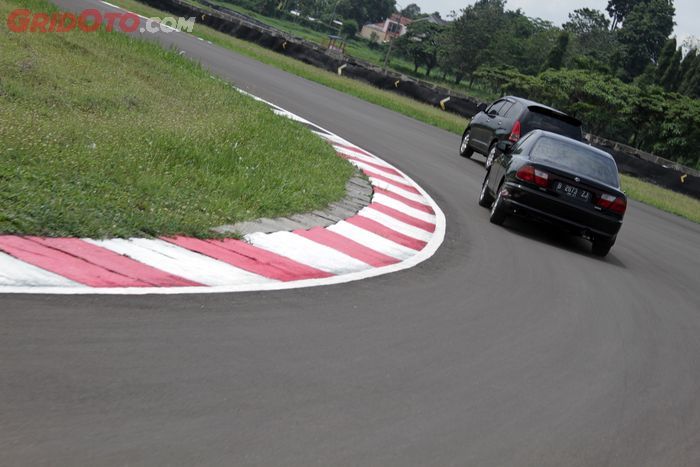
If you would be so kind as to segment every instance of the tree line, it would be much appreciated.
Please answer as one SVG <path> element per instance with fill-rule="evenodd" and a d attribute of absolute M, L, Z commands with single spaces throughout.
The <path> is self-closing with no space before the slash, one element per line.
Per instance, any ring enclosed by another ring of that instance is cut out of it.
<path fill-rule="evenodd" d="M 675 10 L 672 0 L 610 0 L 605 12 L 589 8 L 576 9 L 568 15 L 568 20 L 560 27 L 541 19 L 527 17 L 522 10 L 508 10 L 504 0 L 479 0 L 460 11 L 447 26 L 440 26 L 425 22 L 416 22 L 409 25 L 407 34 L 398 41 L 399 50 L 428 76 L 435 68 L 458 84 L 464 81 L 469 87 L 476 81 L 501 94 L 516 94 L 552 105 L 580 118 L 592 133 L 622 142 L 693 167 L 700 168 L 700 58 L 697 51 L 697 41 L 680 44 L 669 36 L 673 33 Z"/>
<path fill-rule="evenodd" d="M 580 118 L 593 133 L 640 148 L 700 169 L 700 55 L 697 51 L 697 40 L 682 44 L 670 37 L 673 31 L 675 11 L 673 0 L 609 0 L 605 11 L 583 8 L 572 11 L 563 25 L 557 26 L 550 21 L 528 17 L 521 9 L 509 10 L 505 0 L 478 0 L 453 15 L 447 24 L 436 24 L 413 3 L 398 11 L 394 0 L 236 0 L 251 3 L 259 11 L 265 7 L 279 12 L 293 9 L 328 22 L 337 17 L 350 25 L 344 32 L 349 35 L 366 23 L 380 21 L 396 12 L 413 20 L 406 34 L 394 43 L 394 50 L 413 64 L 414 72 L 431 76 L 437 73 L 459 85 L 470 87 L 476 82 L 499 93 L 510 93 L 532 98 L 557 107 Z"/>

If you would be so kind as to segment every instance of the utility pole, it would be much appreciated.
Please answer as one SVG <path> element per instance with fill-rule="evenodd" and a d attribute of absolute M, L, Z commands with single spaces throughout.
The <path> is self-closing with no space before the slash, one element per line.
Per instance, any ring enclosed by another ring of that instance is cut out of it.
<path fill-rule="evenodd" d="M 385 75 L 386 73 L 389 60 L 395 38 L 392 35 L 392 39 L 390 40 L 389 47 L 386 54 L 383 66 L 383 71 Z M 402 7 L 398 4 L 397 3 L 397 7 L 399 7 L 399 20 L 398 22 L 399 26 L 399 30 L 398 35 L 400 36 L 402 28 Z"/>
<path fill-rule="evenodd" d="M 340 0 L 337 0 L 335 3 L 331 17 L 330 24 L 329 22 L 329 27 L 333 28 L 333 23 L 335 19 L 336 11 L 338 5 Z"/>

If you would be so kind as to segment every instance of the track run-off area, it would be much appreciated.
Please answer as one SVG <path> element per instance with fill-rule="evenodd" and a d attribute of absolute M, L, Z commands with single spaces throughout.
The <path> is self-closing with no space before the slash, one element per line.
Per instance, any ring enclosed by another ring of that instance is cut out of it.
<path fill-rule="evenodd" d="M 0 295 L 0 358 L 3 370 L 0 386 L 2 464 L 13 465 L 487 465 L 696 466 L 700 458 L 700 226 L 632 201 L 616 244 L 605 260 L 591 256 L 587 243 L 523 221 L 507 221 L 505 229 L 488 223 L 488 212 L 476 203 L 484 172 L 481 163 L 457 157 L 459 137 L 259 63 L 183 33 L 159 34 L 156 39 L 181 51 L 230 83 L 319 125 L 389 162 L 424 188 L 447 216 L 445 241 L 431 258 L 409 269 L 356 282 L 304 289 L 205 295 L 92 296 Z M 62 0 L 56 3 L 65 10 L 114 9 L 98 1 Z"/>

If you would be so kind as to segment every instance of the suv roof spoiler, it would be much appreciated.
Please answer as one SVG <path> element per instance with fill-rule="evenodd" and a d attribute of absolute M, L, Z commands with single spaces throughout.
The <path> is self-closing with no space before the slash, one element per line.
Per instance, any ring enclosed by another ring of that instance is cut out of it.
<path fill-rule="evenodd" d="M 551 116 L 559 119 L 568 123 L 579 127 L 582 126 L 582 122 L 574 117 L 573 117 L 555 109 L 543 106 L 537 105 L 529 105 L 528 108 L 531 111 Z"/>

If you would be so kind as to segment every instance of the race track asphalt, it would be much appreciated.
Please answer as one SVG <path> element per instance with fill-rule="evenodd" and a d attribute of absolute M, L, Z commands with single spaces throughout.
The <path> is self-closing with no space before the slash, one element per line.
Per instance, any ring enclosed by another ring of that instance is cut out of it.
<path fill-rule="evenodd" d="M 410 270 L 345 285 L 289 291 L 197 296 L 0 296 L 0 449 L 3 465 L 365 465 L 700 466 L 700 226 L 632 201 L 617 244 L 604 260 L 589 255 L 588 243 L 518 220 L 503 228 L 490 225 L 487 212 L 475 203 L 484 171 L 480 163 L 457 157 L 459 137 L 269 67 L 183 34 L 162 37 L 231 82 L 329 129 L 393 163 L 427 189 L 447 215 L 447 238 L 435 257 Z M 90 0 L 60 0 L 62 8 L 108 7 Z"/>

